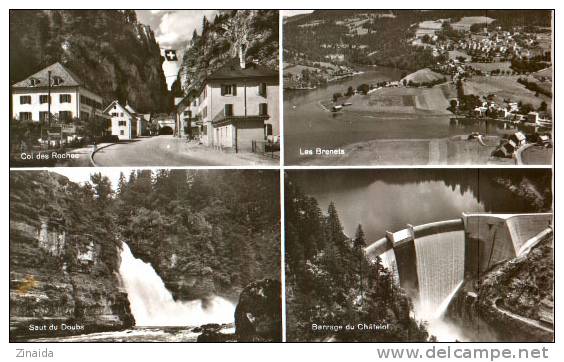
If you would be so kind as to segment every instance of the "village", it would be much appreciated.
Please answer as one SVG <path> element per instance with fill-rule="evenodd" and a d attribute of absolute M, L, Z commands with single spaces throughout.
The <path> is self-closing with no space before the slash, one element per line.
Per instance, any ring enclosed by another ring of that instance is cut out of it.
<path fill-rule="evenodd" d="M 230 165 L 276 165 L 279 161 L 279 88 L 278 71 L 247 60 L 245 44 L 241 44 L 237 55 L 226 61 L 224 65 L 204 76 L 205 81 L 182 96 L 173 96 L 173 105 L 170 111 L 138 112 L 136 104 L 126 99 L 105 99 L 66 65 L 59 60 L 11 85 L 11 101 L 12 119 L 10 123 L 11 140 L 10 161 L 12 166 L 104 166 L 141 165 L 145 166 Z M 163 62 L 168 61 L 164 53 Z"/>

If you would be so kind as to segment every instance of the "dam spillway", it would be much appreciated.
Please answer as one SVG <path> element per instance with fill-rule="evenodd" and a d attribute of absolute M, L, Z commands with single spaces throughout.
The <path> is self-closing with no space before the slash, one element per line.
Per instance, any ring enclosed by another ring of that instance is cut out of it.
<path fill-rule="evenodd" d="M 369 245 L 365 250 L 367 257 L 372 260 L 380 256 L 384 265 L 392 271 L 394 278 L 414 300 L 419 315 L 429 318 L 436 318 L 440 311 L 448 306 L 446 299 L 451 298 L 464 279 L 478 277 L 496 263 L 518 256 L 524 246 L 540 233 L 551 229 L 553 213 L 514 214 L 463 213 L 459 219 L 446 220 L 415 226 L 408 225 L 407 228 L 394 232 L 386 232 L 386 236 Z"/>
<path fill-rule="evenodd" d="M 464 278 L 464 255 L 465 251 L 464 238 L 464 231 L 461 230 L 457 231 L 451 231 L 428 235 L 417 239 L 415 244 L 417 263 L 417 268 L 419 291 L 419 299 L 417 304 L 418 314 L 423 316 L 434 317 L 439 317 L 435 314 L 440 313 L 440 306 L 449 303 L 444 303 L 446 299 L 452 297 L 453 292 L 460 284 Z"/>

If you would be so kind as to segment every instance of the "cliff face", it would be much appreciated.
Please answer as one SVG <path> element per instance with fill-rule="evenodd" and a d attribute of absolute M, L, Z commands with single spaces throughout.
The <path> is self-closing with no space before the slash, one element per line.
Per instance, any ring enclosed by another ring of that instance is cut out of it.
<path fill-rule="evenodd" d="M 495 266 L 490 270 L 478 281 L 470 281 L 454 299 L 449 308 L 448 314 L 451 319 L 466 326 L 468 331 L 475 331 L 475 340 L 483 341 L 488 339 L 485 334 L 490 334 L 493 340 L 509 342 L 521 341 L 532 342 L 549 342 L 554 340 L 553 325 L 553 296 L 554 276 L 553 237 L 551 236 L 543 240 L 526 255 L 503 262 Z"/>
<path fill-rule="evenodd" d="M 239 56 L 239 46 L 244 46 L 246 50 L 245 58 L 247 62 L 255 61 L 257 63 L 272 69 L 278 69 L 278 58 L 279 22 L 278 11 L 270 10 L 232 10 L 220 12 L 213 21 L 209 22 L 204 18 L 204 25 L 201 35 L 195 32 L 185 52 L 179 72 L 178 80 L 180 88 L 185 92 L 191 89 L 199 89 L 206 77 L 224 65 L 230 60 Z"/>
<path fill-rule="evenodd" d="M 85 203 L 79 192 L 79 187 L 53 172 L 11 172 L 10 180 L 10 340 L 18 340 L 43 336 L 56 336 L 106 330 L 123 329 L 133 325 L 134 319 L 130 312 L 126 293 L 121 289 L 118 275 L 119 259 L 119 250 L 114 238 L 108 229 L 100 227 L 96 210 Z"/>
<path fill-rule="evenodd" d="M 59 61 L 75 73 L 86 83 L 86 87 L 103 97 L 105 105 L 117 98 L 122 102 L 128 101 L 138 112 L 166 111 L 169 105 L 169 98 L 163 71 L 159 47 L 152 31 L 148 26 L 138 23 L 134 11 L 102 10 L 11 10 L 10 14 L 10 83 L 16 82 L 53 63 Z"/>

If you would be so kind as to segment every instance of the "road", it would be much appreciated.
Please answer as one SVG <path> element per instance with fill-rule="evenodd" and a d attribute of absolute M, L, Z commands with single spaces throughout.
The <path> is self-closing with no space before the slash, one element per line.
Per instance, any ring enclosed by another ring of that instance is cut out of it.
<path fill-rule="evenodd" d="M 97 166 L 200 166 L 216 166 L 221 164 L 208 160 L 189 156 L 184 153 L 173 151 L 179 147 L 180 140 L 171 136 L 156 136 L 149 138 L 141 138 L 130 141 L 112 145 L 102 149 L 95 153 L 93 159 Z"/>
<path fill-rule="evenodd" d="M 192 142 L 166 135 L 151 137 L 146 137 L 118 143 L 99 150 L 93 157 L 96 166 L 143 166 L 147 167 L 186 166 L 230 166 L 253 165 L 276 165 L 279 161 L 267 158 L 262 155 L 251 153 L 236 153 L 223 152 Z"/>
<path fill-rule="evenodd" d="M 511 312 L 499 306 L 501 299 L 496 299 L 493 304 L 494 308 L 501 313 L 509 317 L 520 321 L 532 327 L 537 328 L 543 330 L 547 332 L 554 333 L 554 330 L 544 325 L 539 321 L 528 318 Z"/>

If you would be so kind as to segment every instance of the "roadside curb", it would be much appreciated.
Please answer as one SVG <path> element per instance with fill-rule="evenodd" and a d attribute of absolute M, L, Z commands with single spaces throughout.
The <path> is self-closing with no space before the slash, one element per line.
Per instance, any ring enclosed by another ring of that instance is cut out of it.
<path fill-rule="evenodd" d="M 89 156 L 90 158 L 90 162 L 93 167 L 100 167 L 95 163 L 93 158 L 95 153 L 96 153 L 100 150 L 116 144 L 118 143 L 111 143 L 97 148 L 95 149 L 97 150 L 92 151 Z"/>

